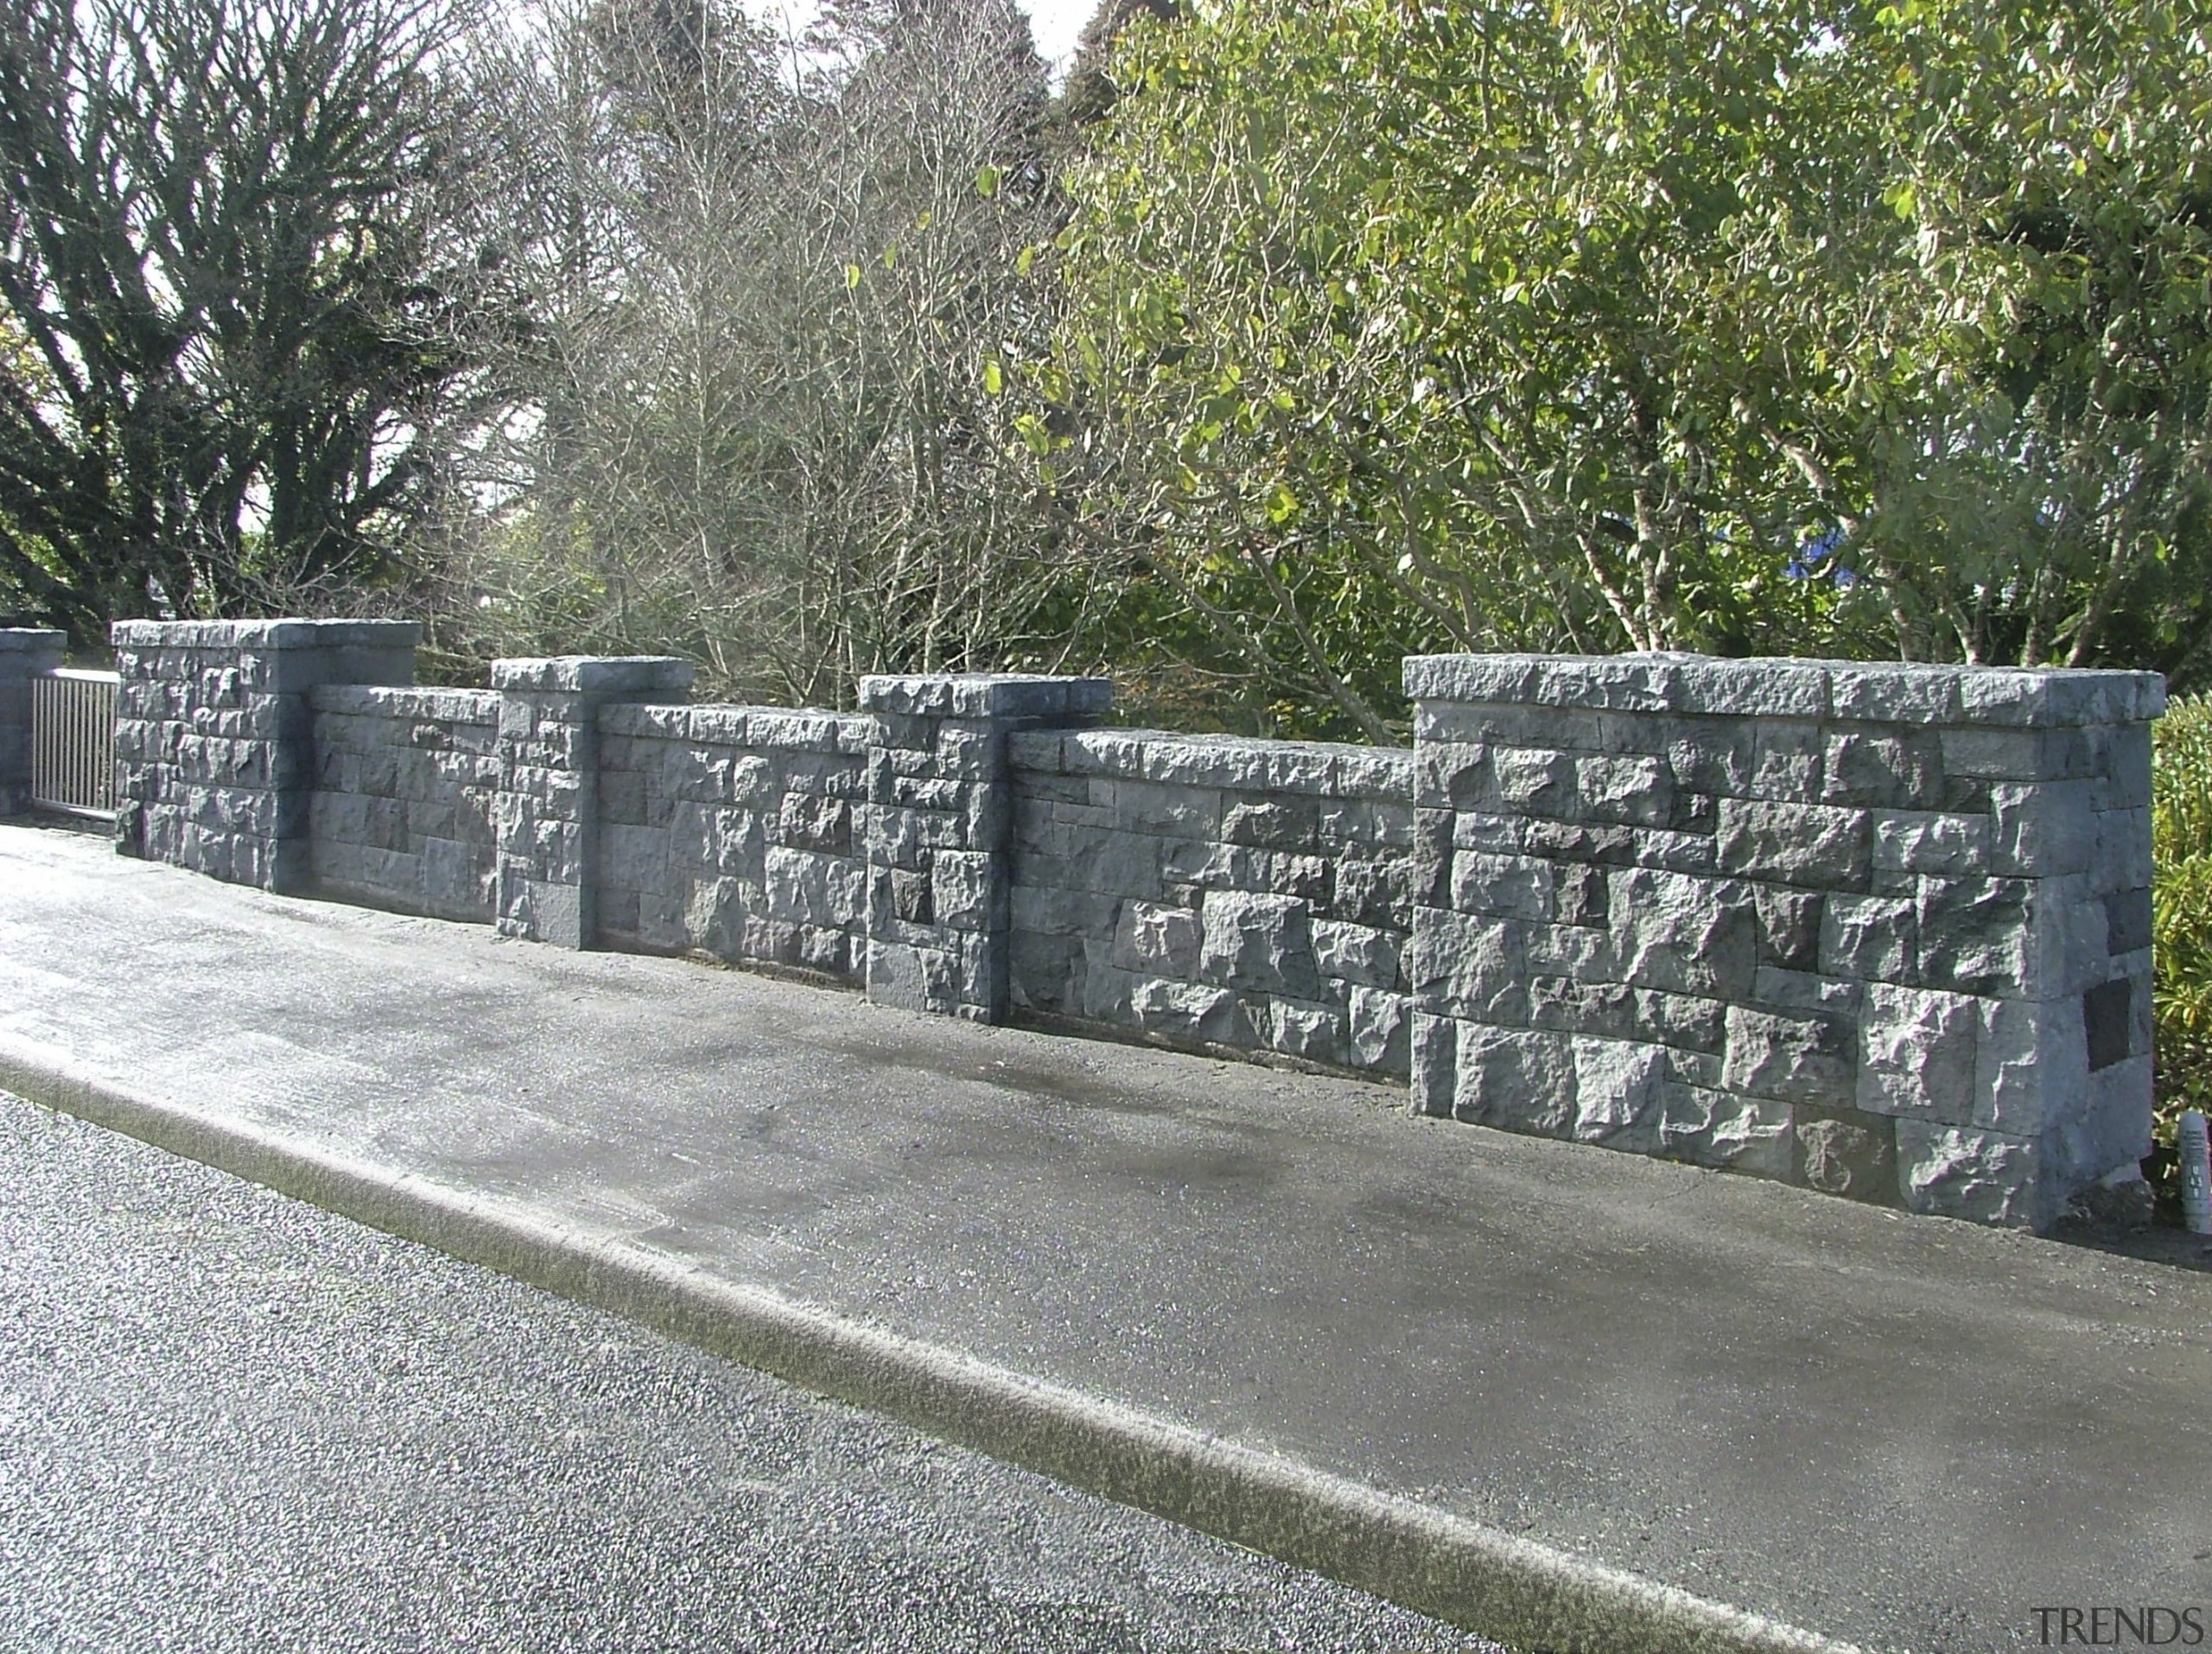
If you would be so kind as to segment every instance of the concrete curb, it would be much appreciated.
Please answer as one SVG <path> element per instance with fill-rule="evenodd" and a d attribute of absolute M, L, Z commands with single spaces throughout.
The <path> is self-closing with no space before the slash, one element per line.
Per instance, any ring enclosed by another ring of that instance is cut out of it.
<path fill-rule="evenodd" d="M 22 1035 L 0 1033 L 0 1089 L 559 1295 L 639 1322 L 712 1352 L 1011 1463 L 1332 1577 L 1534 1654 L 1858 1654 L 1851 1645 L 1728 1606 L 1122 1407 L 705 1273 L 616 1238 L 565 1227 L 517 1203 L 489 1199 L 136 1091 Z"/>

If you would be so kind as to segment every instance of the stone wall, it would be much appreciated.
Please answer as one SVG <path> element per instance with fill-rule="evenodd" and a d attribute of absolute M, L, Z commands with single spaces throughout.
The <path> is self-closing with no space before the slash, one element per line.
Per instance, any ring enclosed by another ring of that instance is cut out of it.
<path fill-rule="evenodd" d="M 686 699 L 695 669 L 686 661 L 664 657 L 563 657 L 496 661 L 491 671 L 492 686 L 500 696 L 499 736 L 499 783 L 494 814 L 494 907 L 501 934 L 582 950 L 598 938 L 601 813 L 598 804 L 601 716 L 626 703 L 680 704 Z"/>
<path fill-rule="evenodd" d="M 219 879 L 278 891 L 303 888 L 310 880 L 309 795 L 314 778 L 312 690 L 327 684 L 410 684 L 419 627 L 405 621 L 168 622 L 118 621 L 111 630 L 118 677 L 117 843 L 124 852 L 193 868 Z"/>
<path fill-rule="evenodd" d="M 1414 1081 L 1417 1108 L 1466 1120 L 1732 1167 L 1840 1194 L 1989 1222 L 2044 1224 L 2070 1194 L 2147 1152 L 2151 1110 L 2150 720 L 2164 708 L 2155 676 L 1673 658 L 1445 657 L 1408 661 L 1407 685 L 1418 702 Z"/>
<path fill-rule="evenodd" d="M 1170 1042 L 1268 1053 L 1399 1078 L 1408 1067 L 1405 954 L 1414 909 L 1413 754 L 1367 748 L 1106 730 L 1014 737 L 1013 1002 L 1028 1012 L 1111 1026 Z"/>
<path fill-rule="evenodd" d="M 868 678 L 855 715 L 687 704 L 690 665 L 662 657 L 499 661 L 488 693 L 408 689 L 414 627 L 384 624 L 118 625 L 120 848 L 274 889 L 305 885 L 562 945 L 690 953 L 854 981 L 880 1003 L 995 1022 L 1013 1016 L 1343 1068 L 1410 1085 L 1417 1110 L 1738 1171 L 1844 1196 L 1991 1223 L 2039 1225 L 2147 1150 L 2151 1116 L 2150 722 L 2164 702 L 2155 675 L 1637 657 L 1439 657 L 1407 662 L 1417 733 L 1412 753 L 1098 728 L 1111 697 L 1103 680 L 1011 676 Z"/>
<path fill-rule="evenodd" d="M 491 691 L 324 684 L 310 691 L 315 782 L 308 811 L 309 872 L 317 890 L 340 899 L 450 919 L 488 924 L 493 919 L 493 817 L 499 778 L 497 738 L 500 697 Z"/>
<path fill-rule="evenodd" d="M 856 834 L 865 803 L 868 721 L 865 716 L 737 706 L 613 705 L 600 714 L 599 942 L 605 946 L 798 967 L 852 982 L 861 979 L 866 945 L 865 863 Z"/>
<path fill-rule="evenodd" d="M 864 678 L 860 703 L 869 715 L 868 858 L 868 994 L 884 1003 L 988 1021 L 1002 1021 L 1012 1007 L 1014 774 L 1013 745 L 1039 731 L 1096 724 L 1111 704 L 1108 680 L 1017 675 L 946 675 Z"/>

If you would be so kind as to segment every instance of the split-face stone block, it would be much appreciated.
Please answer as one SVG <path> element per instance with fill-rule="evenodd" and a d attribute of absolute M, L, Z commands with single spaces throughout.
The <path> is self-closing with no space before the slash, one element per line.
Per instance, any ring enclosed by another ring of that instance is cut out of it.
<path fill-rule="evenodd" d="M 1873 867 L 1878 870 L 1946 876 L 1967 876 L 1991 872 L 1991 823 L 1989 816 L 1916 811 L 1878 812 L 1874 818 Z"/>
<path fill-rule="evenodd" d="M 1111 686 L 1103 679 L 979 674 L 867 678 L 861 685 L 860 709 L 868 716 L 866 856 L 868 869 L 867 992 L 878 1002 L 994 1022 L 1004 1019 L 1011 1002 L 1014 810 L 1007 744 L 1017 735 L 1041 735 L 1096 722 L 1110 703 Z M 1104 809 L 1152 827 L 1178 830 L 1214 820 L 1218 798 L 1174 786 L 1175 773 L 1126 773 L 1109 781 L 1100 799 Z M 1061 837 L 1086 830 L 1054 823 L 1030 823 L 1033 838 L 1046 849 L 1070 850 Z M 1156 900 L 1162 893 L 1156 851 L 1147 862 L 1142 898 Z M 1111 890 L 1110 869 L 1093 866 L 1094 889 Z M 1125 844 L 1133 835 L 1092 828 L 1101 839 Z M 1203 769 L 1208 755 L 1200 750 L 1185 756 L 1191 767 Z"/>
<path fill-rule="evenodd" d="M 1749 887 L 1738 881 L 1708 879 L 1639 867 L 1615 872 L 1610 879 L 1609 912 L 1616 917 L 1612 930 L 1620 939 L 1623 977 L 1638 985 L 1708 997 L 1738 998 L 1749 994 L 1758 960 L 1758 920 Z"/>
<path fill-rule="evenodd" d="M 1874 1204 L 1891 1205 L 1897 1202 L 1896 1123 L 1891 1117 L 1848 1110 L 1799 1108 L 1795 1114 L 1796 1180 L 1818 1192 Z"/>
<path fill-rule="evenodd" d="M 1983 1008 L 1992 1002 L 1948 992 L 1873 983 L 1866 989 L 1860 1016 L 1857 1101 L 1862 1112 L 1970 1123 Z"/>
<path fill-rule="evenodd" d="M 1187 981 L 1198 974 L 1200 957 L 1200 931 L 1198 913 L 1184 907 L 1134 900 L 1122 903 L 1120 919 L 1115 932 L 1113 961 L 1116 967 L 1136 973 Z"/>
<path fill-rule="evenodd" d="M 2142 1137 L 2149 1106 L 2148 721 L 2163 708 L 2163 685 L 2151 675 L 1707 660 L 1672 654 L 1589 662 L 1555 657 L 1436 657 L 1407 662 L 1407 687 L 1416 697 L 1417 869 L 1411 1053 L 1418 1107 L 1780 1175 L 1827 1192 L 2001 1223 L 2044 1223 L 2074 1190 L 2121 1165 Z M 1625 1053 L 1665 1053 L 1656 1133 L 1645 1130 Z M 1548 1077 L 1559 1095 L 1509 1102 L 1502 1087 Z"/>
<path fill-rule="evenodd" d="M 2035 1226 L 2050 1220 L 2055 1201 L 2039 1169 L 2037 1142 L 1986 1129 L 1902 1118 L 1896 1124 L 1898 1175 L 1904 1204 L 1911 1211 L 1991 1225 Z"/>
<path fill-rule="evenodd" d="M 1726 1014 L 1726 1044 L 1720 1084 L 1730 1091 L 1780 1101 L 1828 1106 L 1849 1106 L 1853 1095 L 1854 1062 L 1847 1027 L 1839 1019 L 1818 1015 L 1787 1015 L 1731 1005 Z"/>
<path fill-rule="evenodd" d="M 118 847 L 123 853 L 176 862 L 219 879 L 276 890 L 304 889 L 312 881 L 311 793 L 320 769 L 314 753 L 313 690 L 331 684 L 410 685 L 419 626 L 397 621 L 171 622 L 132 620 L 111 627 L 122 704 L 160 712 L 118 743 Z M 387 794 L 394 789 L 398 761 L 387 753 L 372 756 Z"/>
<path fill-rule="evenodd" d="M 1202 980 L 1229 987 L 1310 999 L 1318 995 L 1319 986 L 1307 905 L 1295 898 L 1233 890 L 1211 891 L 1204 901 L 1198 973 Z"/>
<path fill-rule="evenodd" d="M 1409 1071 L 1410 1001 L 1406 995 L 1363 985 L 1352 985 L 1347 991 L 1347 1058 L 1353 1067 L 1386 1076 L 1403 1078 Z"/>
<path fill-rule="evenodd" d="M 1864 888 L 1871 862 L 1872 817 L 1864 810 L 1819 805 L 1723 798 L 1718 806 L 1719 865 L 1723 871 L 1768 881 L 1840 889 Z"/>
<path fill-rule="evenodd" d="M 1914 981 L 1917 957 L 1916 908 L 1910 899 L 1850 895 L 1839 893 L 1825 898 L 1820 926 L 1817 968 L 1823 976 L 1891 982 Z"/>
<path fill-rule="evenodd" d="M 1451 1110 L 1463 1120 L 1553 1136 L 1569 1136 L 1576 1121 L 1577 1096 L 1574 1040 L 1564 1034 L 1497 1027 L 1471 1021 L 1452 1023 L 1457 1082 Z"/>
<path fill-rule="evenodd" d="M 1781 1102 L 1722 1091 L 1676 1084 L 1669 1085 L 1659 1131 L 1657 1153 L 1695 1164 L 1774 1179 L 1786 1179 L 1791 1174 L 1794 1142 L 1792 1109 Z"/>
<path fill-rule="evenodd" d="M 1636 1041 L 1577 1035 L 1572 1040 L 1574 1092 L 1573 1136 L 1580 1141 L 1602 1143 L 1641 1153 L 1655 1152 L 1659 1144 L 1670 1075 L 1666 1048 Z"/>

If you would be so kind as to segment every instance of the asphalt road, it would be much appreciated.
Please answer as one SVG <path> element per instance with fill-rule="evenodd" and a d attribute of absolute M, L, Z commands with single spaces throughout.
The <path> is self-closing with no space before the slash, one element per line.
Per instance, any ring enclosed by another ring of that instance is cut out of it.
<path fill-rule="evenodd" d="M 1433 1620 L 830 1402 L 618 1320 L 0 1094 L 0 1650 L 15 1651 L 1494 1651 Z"/>

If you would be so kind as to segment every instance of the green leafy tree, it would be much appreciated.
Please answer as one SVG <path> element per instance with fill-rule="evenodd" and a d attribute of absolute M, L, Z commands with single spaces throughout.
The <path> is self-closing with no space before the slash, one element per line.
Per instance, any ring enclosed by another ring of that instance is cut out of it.
<path fill-rule="evenodd" d="M 1398 657 L 1432 648 L 1669 648 L 2092 660 L 2152 646 L 2181 656 L 2203 632 L 2202 435 L 2203 231 L 2191 183 L 2212 148 L 2201 112 L 2204 29 L 2176 10 L 1967 3 L 1885 9 L 1815 0 L 1734 0 L 1662 9 L 1622 0 L 1566 0 L 1548 9 L 1377 0 L 1217 0 L 1179 25 L 1132 29 L 1113 72 L 1119 94 L 1093 156 L 1067 175 L 1076 214 L 1055 247 L 1069 315 L 1053 353 L 1036 366 L 1028 446 L 1095 555 L 1116 568 L 1147 631 L 1275 722 L 1385 738 L 1399 728 Z"/>
<path fill-rule="evenodd" d="M 1065 149 L 1081 143 L 1083 132 L 1104 119 L 1118 96 L 1111 74 L 1112 56 L 1121 37 L 1140 16 L 1173 23 L 1182 15 L 1178 0 L 1100 0 L 1081 31 L 1062 86 L 1053 99 L 1047 123 L 1056 146 Z"/>
<path fill-rule="evenodd" d="M 2197 4 L 1906 3 L 1882 9 L 1860 37 L 1876 85 L 1890 89 L 1878 135 L 1892 175 L 1884 198 L 1911 235 L 1899 243 L 1904 277 L 1885 284 L 1897 318 L 1862 369 L 1874 416 L 1846 445 L 1864 461 L 1865 487 L 1839 511 L 1865 513 L 1855 534 L 1900 652 L 2031 665 L 2120 663 L 2202 671 L 2212 556 L 2212 22 Z"/>
<path fill-rule="evenodd" d="M 0 18 L 0 303 L 36 364 L 0 363 L 0 576 L 35 610 L 93 643 L 118 615 L 232 614 L 380 576 L 402 528 L 437 491 L 443 446 L 465 398 L 474 302 L 492 277 L 442 244 L 442 190 L 467 164 L 438 65 L 459 18 L 422 0 L 31 0 Z"/>

